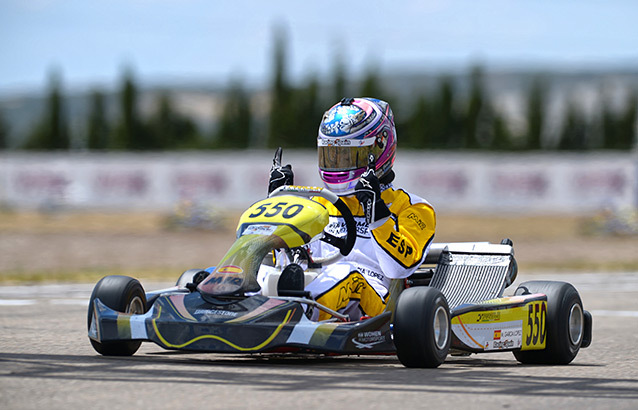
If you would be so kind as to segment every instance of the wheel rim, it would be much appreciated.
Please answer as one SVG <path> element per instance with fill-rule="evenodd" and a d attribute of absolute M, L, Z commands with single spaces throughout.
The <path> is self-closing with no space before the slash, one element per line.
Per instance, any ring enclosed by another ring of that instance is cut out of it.
<path fill-rule="evenodd" d="M 438 306 L 435 312 L 433 324 L 434 336 L 436 347 L 440 350 L 444 349 L 447 344 L 449 329 L 449 325 L 448 314 L 443 306 Z"/>
<path fill-rule="evenodd" d="M 582 309 L 578 303 L 576 303 L 570 308 L 569 321 L 569 334 L 572 345 L 578 345 L 581 340 L 583 332 L 583 316 Z"/>
<path fill-rule="evenodd" d="M 135 296 L 129 303 L 126 309 L 125 313 L 132 314 L 143 314 L 144 312 L 144 304 L 142 300 L 139 296 Z"/>

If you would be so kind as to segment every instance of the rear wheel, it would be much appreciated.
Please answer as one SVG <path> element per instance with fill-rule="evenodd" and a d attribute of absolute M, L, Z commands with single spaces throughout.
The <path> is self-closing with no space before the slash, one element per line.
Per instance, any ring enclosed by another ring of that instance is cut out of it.
<path fill-rule="evenodd" d="M 435 368 L 444 362 L 450 348 L 451 336 L 450 314 L 448 304 L 443 294 L 438 289 L 418 286 L 406 289 L 400 295 L 397 302 L 393 327 L 393 335 L 398 358 L 405 367 Z"/>
<path fill-rule="evenodd" d="M 115 275 L 103 277 L 96 285 L 92 293 L 90 300 L 87 319 L 87 325 L 90 330 L 93 317 L 94 305 L 94 300 L 98 299 L 107 306 L 116 311 L 129 314 L 143 314 L 147 311 L 145 291 L 139 281 L 130 277 Z M 100 342 L 90 339 L 92 346 L 98 353 L 108 356 L 129 356 L 134 354 L 141 345 L 141 341 L 120 341 Z"/>
<path fill-rule="evenodd" d="M 546 364 L 563 365 L 568 364 L 577 356 L 585 335 L 585 316 L 581 299 L 576 289 L 570 284 L 565 282 L 543 281 L 529 281 L 521 284 L 516 290 L 515 295 L 520 295 L 536 293 L 542 293 L 547 295 L 547 312 L 546 327 L 547 337 L 545 350 L 515 351 L 514 355 L 519 362 L 526 364 Z"/>

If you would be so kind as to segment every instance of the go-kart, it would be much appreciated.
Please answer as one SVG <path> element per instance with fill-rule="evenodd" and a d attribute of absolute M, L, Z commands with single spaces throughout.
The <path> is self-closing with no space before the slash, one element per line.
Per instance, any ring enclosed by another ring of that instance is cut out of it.
<path fill-rule="evenodd" d="M 350 253 L 356 239 L 356 221 L 343 201 L 333 193 L 323 188 L 284 186 L 276 190 L 266 199 L 256 202 L 240 217 L 236 240 L 216 268 L 186 270 L 173 287 L 146 293 L 138 280 L 123 276 L 106 276 L 97 283 L 90 298 L 87 323 L 90 342 L 101 355 L 133 355 L 143 341 L 151 341 L 166 349 L 218 353 L 302 353 L 354 355 L 375 354 L 395 354 L 406 367 L 438 367 L 449 354 L 458 355 L 487 352 L 512 351 L 517 360 L 524 363 L 568 364 L 580 350 L 591 343 L 592 317 L 583 307 L 578 292 L 569 283 L 536 281 L 522 283 L 511 296 L 503 297 L 504 289 L 515 281 L 517 268 L 511 241 L 505 240 L 500 243 L 453 243 L 432 245 L 424 264 L 409 279 L 392 281 L 386 311 L 377 316 L 349 322 L 348 317 L 316 302 L 302 288 L 319 274 L 322 267 Z M 327 208 L 310 198 L 324 197 L 342 213 L 346 224 L 346 237 L 334 236 L 324 231 L 329 219 Z M 290 265 L 270 267 L 274 271 L 261 286 L 256 278 L 260 266 L 274 250 L 288 253 Z M 305 245 L 316 240 L 326 241 L 336 248 L 335 252 L 322 258 L 312 258 Z M 290 266 L 304 267 L 301 286 L 287 274 Z M 314 308 L 329 313 L 330 319 L 322 321 L 310 320 Z"/>

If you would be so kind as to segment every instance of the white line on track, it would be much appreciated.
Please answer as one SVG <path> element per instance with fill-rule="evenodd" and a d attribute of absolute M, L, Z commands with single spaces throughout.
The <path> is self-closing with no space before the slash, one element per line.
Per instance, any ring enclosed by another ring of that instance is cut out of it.
<path fill-rule="evenodd" d="M 46 303 L 58 305 L 73 305 L 88 306 L 88 299 L 24 299 L 0 299 L 0 306 L 21 306 L 32 305 L 40 303 Z"/>
<path fill-rule="evenodd" d="M 596 316 L 619 317 L 634 317 L 638 318 L 638 311 L 626 311 L 604 310 L 592 310 L 590 312 L 595 319 Z"/>
<path fill-rule="evenodd" d="M 35 300 L 13 299 L 0 299 L 0 306 L 18 306 L 31 305 L 37 303 L 37 301 Z"/>
<path fill-rule="evenodd" d="M 87 306 L 88 308 L 89 300 L 87 299 L 51 299 L 48 303 L 59 305 L 74 305 Z"/>

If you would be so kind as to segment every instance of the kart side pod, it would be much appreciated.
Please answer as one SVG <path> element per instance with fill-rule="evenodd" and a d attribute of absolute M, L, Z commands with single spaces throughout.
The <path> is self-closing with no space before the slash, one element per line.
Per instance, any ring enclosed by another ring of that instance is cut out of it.
<path fill-rule="evenodd" d="M 583 309 L 580 297 L 573 285 L 563 282 L 536 281 L 521 283 L 513 296 L 503 297 L 504 290 L 515 280 L 517 269 L 511 241 L 505 239 L 501 244 L 475 243 L 434 244 L 429 256 L 430 264 L 436 257 L 436 265 L 427 281 L 429 286 L 418 286 L 404 290 L 395 305 L 394 336 L 399 360 L 408 367 L 435 367 L 442 363 L 449 350 L 452 354 L 464 354 L 499 351 L 512 351 L 519 362 L 526 363 L 567 364 L 573 360 L 581 347 L 585 348 L 591 343 L 592 315 Z M 423 277 L 407 282 L 424 284 Z"/>

